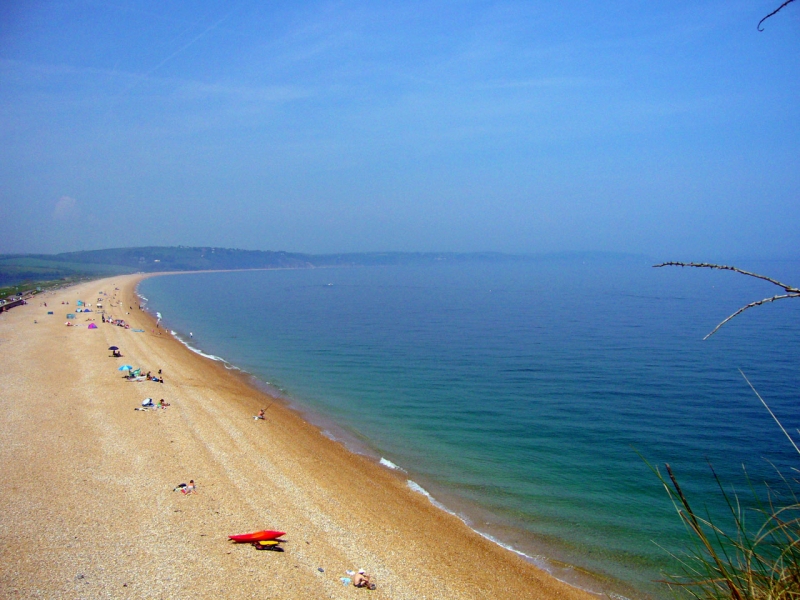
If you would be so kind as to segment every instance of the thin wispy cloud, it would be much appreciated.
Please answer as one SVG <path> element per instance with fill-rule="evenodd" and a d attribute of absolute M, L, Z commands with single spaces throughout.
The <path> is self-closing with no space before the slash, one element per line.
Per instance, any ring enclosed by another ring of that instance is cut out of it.
<path fill-rule="evenodd" d="M 253 215 L 280 214 L 282 227 L 270 229 L 269 246 L 311 251 L 336 244 L 323 220 L 342 213 L 338 239 L 358 251 L 364 229 L 350 228 L 360 207 L 370 207 L 371 215 L 396 215 L 397 230 L 380 233 L 388 248 L 439 249 L 451 239 L 454 249 L 481 249 L 480 218 L 463 219 L 484 210 L 505 250 L 532 249 L 538 240 L 563 240 L 563 246 L 602 239 L 609 250 L 658 238 L 668 246 L 670 231 L 656 216 L 693 202 L 709 206 L 727 196 L 762 207 L 756 218 L 731 217 L 718 236 L 696 236 L 709 248 L 735 238 L 734 231 L 768 231 L 773 217 L 788 231 L 800 230 L 800 214 L 787 220 L 785 208 L 800 194 L 800 183 L 787 157 L 796 155 L 800 131 L 789 117 L 796 103 L 796 36 L 778 20 L 764 36 L 747 20 L 755 8 L 742 2 L 664 5 L 595 3 L 539 4 L 510 0 L 488 3 L 351 3 L 329 2 L 173 5 L 115 2 L 89 4 L 92 20 L 70 3 L 20 10 L 20 29 L 0 47 L 0 189 L 8 208 L 2 223 L 25 223 L 54 212 L 53 190 L 66 190 L 84 206 L 102 206 L 118 214 L 133 204 L 144 211 L 162 211 L 159 232 L 181 232 L 183 242 L 260 248 L 266 230 Z M 106 224 L 120 244 L 142 242 L 153 230 L 137 222 Z M 634 229 L 617 229 L 612 214 L 644 214 Z M 31 242 L 0 225 L 0 240 L 12 246 Z M 764 247 L 793 246 L 755 232 L 747 236 Z M 613 228 L 614 236 L 585 231 L 586 222 Z M 516 223 L 528 219 L 530 238 L 519 237 Z M 57 231 L 41 243 L 73 243 Z M 229 237 L 244 230 L 250 238 Z M 766 171 L 772 187 L 762 185 Z"/>
<path fill-rule="evenodd" d="M 52 215 L 55 220 L 59 221 L 63 221 L 75 219 L 78 215 L 78 204 L 76 199 L 68 196 L 61 196 L 56 202 Z"/>

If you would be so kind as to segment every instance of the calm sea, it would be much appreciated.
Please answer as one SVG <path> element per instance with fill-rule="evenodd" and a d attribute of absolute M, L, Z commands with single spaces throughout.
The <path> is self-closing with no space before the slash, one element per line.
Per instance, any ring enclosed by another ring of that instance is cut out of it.
<path fill-rule="evenodd" d="M 739 373 L 741 367 L 789 432 L 800 428 L 800 301 L 786 300 L 747 311 L 705 342 L 702 337 L 743 304 L 778 293 L 778 287 L 730 273 L 675 268 L 654 269 L 644 260 L 563 259 L 534 261 L 193 274 L 151 278 L 139 286 L 149 310 L 163 313 L 165 325 L 202 352 L 222 358 L 275 388 L 337 439 L 407 471 L 407 478 L 478 530 L 548 566 L 557 576 L 582 585 L 638 598 L 668 595 L 655 580 L 679 570 L 669 554 L 686 547 L 686 534 L 661 484 L 645 463 L 671 464 L 697 510 L 726 514 L 708 464 L 712 464 L 726 486 L 749 498 L 743 464 L 752 480 L 777 482 L 776 470 L 797 467 L 799 457 Z M 742 264 L 798 285 L 800 274 L 798 263 L 769 262 Z"/>

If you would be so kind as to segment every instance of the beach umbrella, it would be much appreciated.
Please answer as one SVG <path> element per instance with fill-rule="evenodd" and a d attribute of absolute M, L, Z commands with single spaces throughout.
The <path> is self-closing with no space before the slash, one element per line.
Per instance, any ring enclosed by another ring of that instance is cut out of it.
<path fill-rule="evenodd" d="M 90 323 L 88 327 L 88 329 L 97 329 L 97 325 L 94 323 Z"/>
<path fill-rule="evenodd" d="M 124 365 L 118 368 L 119 371 L 130 370 L 134 368 L 130 365 Z"/>
<path fill-rule="evenodd" d="M 120 349 L 116 346 L 112 346 L 107 349 L 109 350 L 118 350 Z"/>

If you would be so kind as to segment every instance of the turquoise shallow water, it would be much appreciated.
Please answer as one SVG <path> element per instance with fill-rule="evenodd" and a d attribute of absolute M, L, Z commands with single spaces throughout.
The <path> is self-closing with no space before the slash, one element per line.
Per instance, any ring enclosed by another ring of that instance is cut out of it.
<path fill-rule="evenodd" d="M 147 279 L 139 286 L 150 310 L 162 312 L 165 324 L 205 353 L 219 356 L 282 390 L 294 403 L 372 453 L 405 468 L 411 478 L 476 528 L 533 557 L 544 556 L 586 569 L 608 580 L 591 584 L 635 597 L 667 595 L 654 580 L 675 569 L 667 552 L 683 547 L 684 533 L 661 486 L 636 452 L 655 464 L 670 462 L 696 504 L 714 512 L 722 509 L 706 460 L 711 462 L 724 481 L 743 490 L 742 463 L 753 480 L 777 480 L 772 464 L 784 469 L 797 465 L 797 456 L 739 374 L 742 368 L 790 432 L 800 427 L 797 398 L 800 381 L 800 302 L 786 301 L 748 311 L 704 343 L 701 338 L 723 318 L 747 302 L 774 294 L 772 286 L 729 273 L 679 269 L 653 269 L 643 261 L 553 261 L 194 274 Z M 797 283 L 800 270 L 795 263 L 747 264 Z M 577 571 L 556 571 L 561 576 L 574 580 Z"/>

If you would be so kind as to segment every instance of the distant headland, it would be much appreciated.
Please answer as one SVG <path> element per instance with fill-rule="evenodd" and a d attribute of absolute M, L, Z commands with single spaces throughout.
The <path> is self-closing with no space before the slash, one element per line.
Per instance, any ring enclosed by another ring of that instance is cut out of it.
<path fill-rule="evenodd" d="M 322 254 L 311 254 L 282 251 L 247 250 L 215 247 L 153 246 L 80 251 L 55 254 L 0 254 L 0 286 L 12 286 L 23 282 L 96 277 L 141 272 L 260 269 L 393 265 L 475 261 L 490 262 L 531 260 L 620 259 L 643 258 L 629 254 L 600 252 L 572 252 L 537 254 L 512 254 L 496 252 L 377 252 Z"/>

